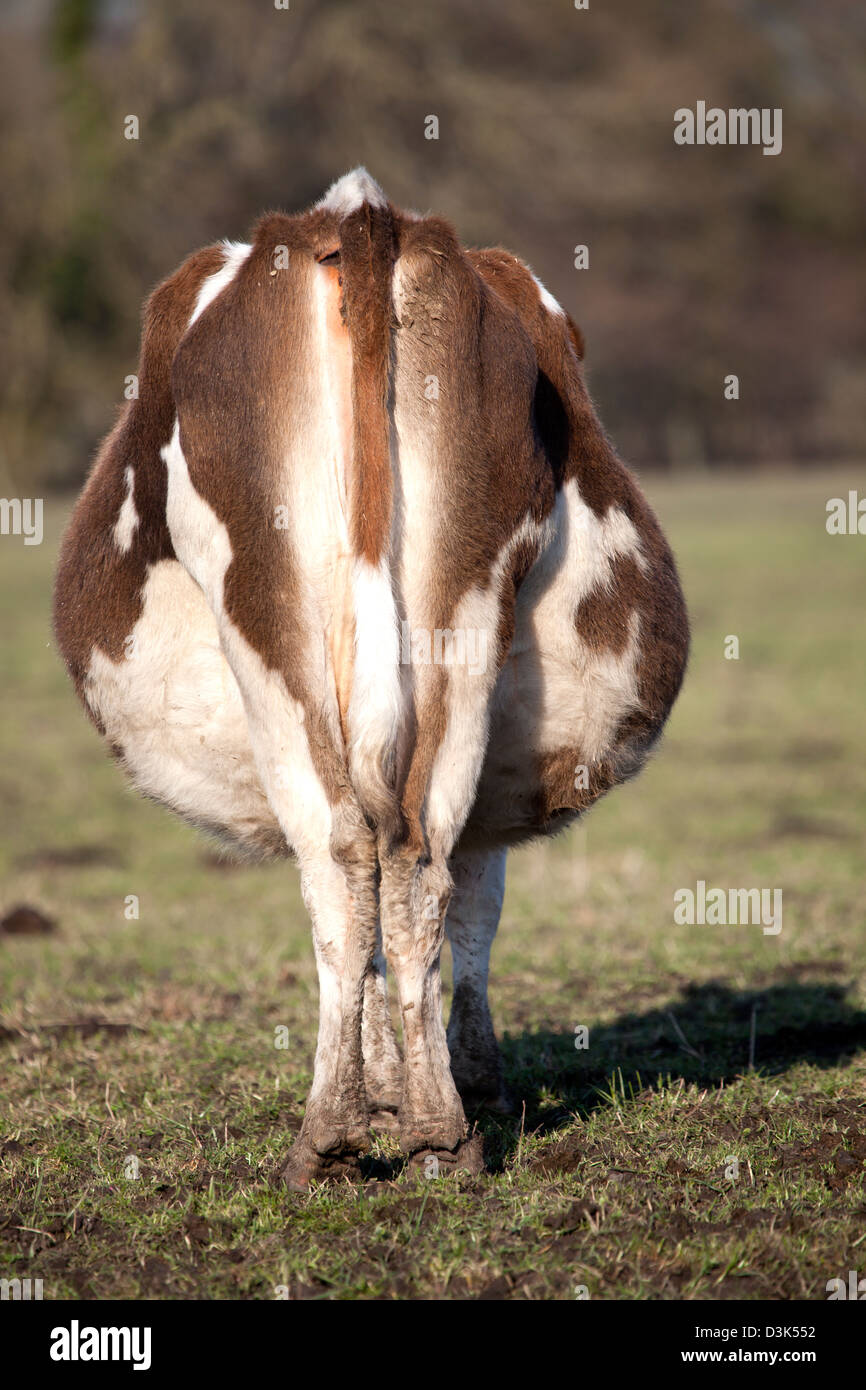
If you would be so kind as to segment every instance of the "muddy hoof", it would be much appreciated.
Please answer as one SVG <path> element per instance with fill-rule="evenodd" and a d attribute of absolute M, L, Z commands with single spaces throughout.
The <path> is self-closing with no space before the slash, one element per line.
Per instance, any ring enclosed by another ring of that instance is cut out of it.
<path fill-rule="evenodd" d="M 357 1181 L 361 1174 L 359 1154 L 349 1151 L 320 1154 L 304 1141 L 296 1141 L 278 1175 L 282 1183 L 291 1191 L 306 1192 L 315 1182 L 337 1182 L 343 1180 Z"/>
<path fill-rule="evenodd" d="M 427 1113 L 403 1110 L 399 1115 L 399 1144 L 404 1153 L 409 1156 L 430 1150 L 434 1152 L 447 1151 L 454 1153 L 466 1138 L 467 1126 L 463 1110 L 462 1105 L 452 1111 Z"/>
<path fill-rule="evenodd" d="M 461 1143 L 453 1151 L 428 1149 L 417 1152 L 409 1158 L 407 1166 L 410 1171 L 431 1178 L 448 1176 L 458 1171 L 476 1175 L 484 1172 L 483 1145 L 483 1136 L 479 1133 L 475 1133 Z"/>

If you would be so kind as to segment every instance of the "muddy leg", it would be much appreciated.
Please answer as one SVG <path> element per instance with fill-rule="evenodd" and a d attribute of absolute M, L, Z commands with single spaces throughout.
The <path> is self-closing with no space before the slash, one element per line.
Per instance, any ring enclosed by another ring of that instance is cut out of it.
<path fill-rule="evenodd" d="M 366 974 L 362 1024 L 362 1046 L 365 1089 L 371 1125 L 376 1129 L 392 1130 L 396 1128 L 396 1115 L 401 1101 L 403 1085 L 403 1063 L 393 1027 L 388 1000 L 385 957 L 379 939 L 370 969 Z"/>
<path fill-rule="evenodd" d="M 362 1017 L 367 978 L 373 962 L 376 940 L 375 848 L 371 833 L 355 824 L 349 833 L 338 824 L 331 839 L 331 851 L 301 858 L 302 890 L 311 916 L 320 987 L 320 1022 L 313 1080 L 300 1133 L 291 1148 L 281 1175 L 291 1188 L 304 1191 L 312 1181 L 331 1176 L 353 1175 L 358 1170 L 358 1157 L 369 1148 L 371 1141 L 362 1052 Z"/>
<path fill-rule="evenodd" d="M 497 1109 L 507 1109 L 501 1056 L 494 1032 L 487 996 L 490 952 L 498 925 L 504 893 L 506 848 L 491 851 L 457 851 L 449 863 L 454 885 L 445 924 L 453 960 L 454 992 L 447 1032 L 452 1074 L 458 1090 L 468 1111 L 482 1105 Z"/>
<path fill-rule="evenodd" d="M 439 961 L 444 934 L 444 917 L 451 885 L 445 862 L 426 862 L 405 846 L 383 858 L 380 903 L 383 939 L 388 962 L 396 978 L 404 1037 L 404 1082 L 399 1114 L 400 1146 L 410 1155 L 432 1151 L 442 1155 L 444 1161 L 454 1160 L 467 1131 L 463 1108 L 451 1075 L 445 1031 L 442 1019 Z"/>

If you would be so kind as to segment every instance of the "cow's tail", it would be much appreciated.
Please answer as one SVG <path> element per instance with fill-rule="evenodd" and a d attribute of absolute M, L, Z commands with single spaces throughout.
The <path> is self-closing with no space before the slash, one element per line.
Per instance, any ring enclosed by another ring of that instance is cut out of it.
<path fill-rule="evenodd" d="M 392 209 L 375 183 L 367 175 L 359 187 L 363 200 L 349 210 L 340 225 L 343 307 L 352 350 L 352 461 L 347 483 L 350 535 L 353 556 L 354 652 L 352 692 L 348 712 L 348 748 L 350 777 L 363 809 L 380 833 L 395 834 L 399 821 L 395 779 L 396 747 L 403 711 L 398 618 L 392 579 L 391 546 L 394 505 L 394 486 L 390 441 L 392 282 L 396 251 L 396 229 Z"/>

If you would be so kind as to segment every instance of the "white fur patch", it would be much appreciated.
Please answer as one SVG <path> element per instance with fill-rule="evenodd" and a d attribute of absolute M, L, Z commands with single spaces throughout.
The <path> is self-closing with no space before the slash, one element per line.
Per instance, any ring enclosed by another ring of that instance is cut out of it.
<path fill-rule="evenodd" d="M 289 845 L 294 849 L 310 846 L 313 853 L 320 852 L 330 833 L 331 819 L 326 795 L 312 763 L 304 725 L 304 710 L 288 693 L 282 675 L 268 668 L 225 613 L 223 598 L 224 577 L 233 555 L 227 528 L 193 486 L 179 440 L 179 427 L 176 423 L 171 442 L 160 451 L 168 469 L 166 517 L 176 555 L 201 588 L 216 619 L 221 646 L 241 690 L 252 747 L 261 782 Z"/>
<path fill-rule="evenodd" d="M 343 219 L 366 203 L 379 209 L 387 206 L 387 199 L 382 189 L 363 166 L 359 166 L 334 182 L 322 198 L 315 206 L 320 209 L 335 212 Z"/>
<path fill-rule="evenodd" d="M 539 291 L 542 303 L 549 312 L 564 318 L 564 311 L 559 303 L 556 299 L 546 288 L 536 275 L 530 272 L 535 283 Z"/>
<path fill-rule="evenodd" d="M 515 748 L 531 753 L 580 746 L 588 762 L 604 754 L 621 719 L 638 705 L 636 670 L 639 653 L 639 616 L 631 614 L 628 640 L 622 653 L 592 651 L 579 635 L 574 621 L 582 600 L 610 580 L 612 562 L 621 556 L 630 556 L 643 571 L 647 565 L 635 527 L 620 509 L 612 508 L 599 518 L 581 498 L 577 481 L 572 478 L 559 493 L 551 520 L 553 539 L 525 579 L 518 596 L 515 637 L 495 695 L 496 755 L 507 763 Z"/>
<path fill-rule="evenodd" d="M 336 527 L 336 538 L 341 549 L 349 553 L 347 478 L 350 462 L 346 455 L 346 441 L 340 426 L 339 416 L 342 403 L 339 399 L 340 384 L 331 359 L 327 306 L 329 290 L 326 276 L 319 270 L 313 281 L 315 336 L 318 358 L 316 369 L 322 386 L 321 401 L 321 434 L 328 461 L 332 462 L 336 486 L 336 505 L 331 506 L 329 512 L 329 524 Z M 351 417 L 351 402 L 346 406 Z"/>
<path fill-rule="evenodd" d="M 226 240 L 220 243 L 226 257 L 221 269 L 205 279 L 200 289 L 196 304 L 188 325 L 191 326 L 204 311 L 231 282 L 250 253 L 251 245 L 243 243 L 234 243 Z"/>
<path fill-rule="evenodd" d="M 179 425 L 176 421 L 170 442 L 159 451 L 168 471 L 168 481 L 166 501 L 166 520 L 178 558 L 202 590 L 218 623 L 223 614 L 223 579 L 233 556 L 228 530 L 193 486 L 180 442 Z"/>
<path fill-rule="evenodd" d="M 125 470 L 126 494 L 119 513 L 114 529 L 114 542 L 123 553 L 127 553 L 131 547 L 135 531 L 138 527 L 140 518 L 135 507 L 133 495 L 134 489 L 134 470 L 128 465 Z"/>
<path fill-rule="evenodd" d="M 446 699 L 447 715 L 445 732 L 433 765 L 425 806 L 425 819 L 429 836 L 445 856 L 449 855 L 471 809 L 488 742 L 491 697 L 498 673 L 497 635 L 502 606 L 501 601 L 502 582 L 515 548 L 524 541 L 538 542 L 543 529 L 528 516 L 503 545 L 491 569 L 486 586 L 470 589 L 460 600 L 451 619 L 451 629 L 456 632 L 484 634 L 487 657 L 483 671 L 457 662 L 449 666 Z"/>
<path fill-rule="evenodd" d="M 536 630 L 547 628 L 553 630 L 558 623 L 571 629 L 578 606 L 595 588 L 608 582 L 611 563 L 620 556 L 631 556 L 644 573 L 647 569 L 647 563 L 636 528 L 620 508 L 611 508 L 600 518 L 582 499 L 576 479 L 569 479 L 559 494 L 549 523 L 553 540 L 526 578 L 519 597 L 519 609 L 526 612 L 533 610 Z"/>
<path fill-rule="evenodd" d="M 265 796 L 253 758 L 238 685 L 220 648 L 215 620 L 199 587 L 176 560 L 163 560 L 150 567 L 142 595 L 142 613 L 126 640 L 123 659 L 115 662 L 94 646 L 86 679 L 86 699 L 103 724 L 108 739 L 123 749 L 124 761 L 137 788 L 198 824 L 222 832 L 231 843 L 246 845 L 279 842 L 279 828 Z"/>
<path fill-rule="evenodd" d="M 351 774 L 362 798 L 370 782 L 381 782 L 383 773 L 386 779 L 392 765 L 402 713 L 401 681 L 399 667 L 399 641 L 396 608 L 387 560 L 383 558 L 375 568 L 362 558 L 353 563 L 353 584 L 355 635 L 353 686 L 348 716 Z"/>

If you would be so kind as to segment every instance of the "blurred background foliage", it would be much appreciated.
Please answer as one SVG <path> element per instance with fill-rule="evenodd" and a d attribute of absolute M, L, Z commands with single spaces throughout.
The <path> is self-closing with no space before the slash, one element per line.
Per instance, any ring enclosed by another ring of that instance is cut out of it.
<path fill-rule="evenodd" d="M 467 244 L 503 243 L 527 260 L 585 330 L 591 390 L 622 454 L 635 464 L 674 467 L 824 462 L 863 455 L 866 339 L 864 242 L 866 11 L 856 0 L 621 0 L 576 11 L 571 0 L 335 0 L 327 5 L 298 0 L 278 11 L 271 0 L 5 0 L 0 15 L 0 156 L 4 206 L 0 239 L 0 492 L 29 495 L 78 485 L 136 367 L 140 302 L 196 246 L 223 237 L 243 238 L 264 208 L 302 208 L 348 167 L 364 162 L 395 202 L 448 215 Z M 673 112 L 702 98 L 710 105 L 784 108 L 783 152 L 773 159 L 756 147 L 679 148 L 673 141 Z M 724 400 L 723 378 L 739 375 L 740 401 Z M 124 119 L 132 113 L 141 122 L 138 141 L 124 139 Z M 590 269 L 574 269 L 574 246 L 589 245 Z M 439 116 L 439 140 L 425 140 L 425 116 Z"/>

